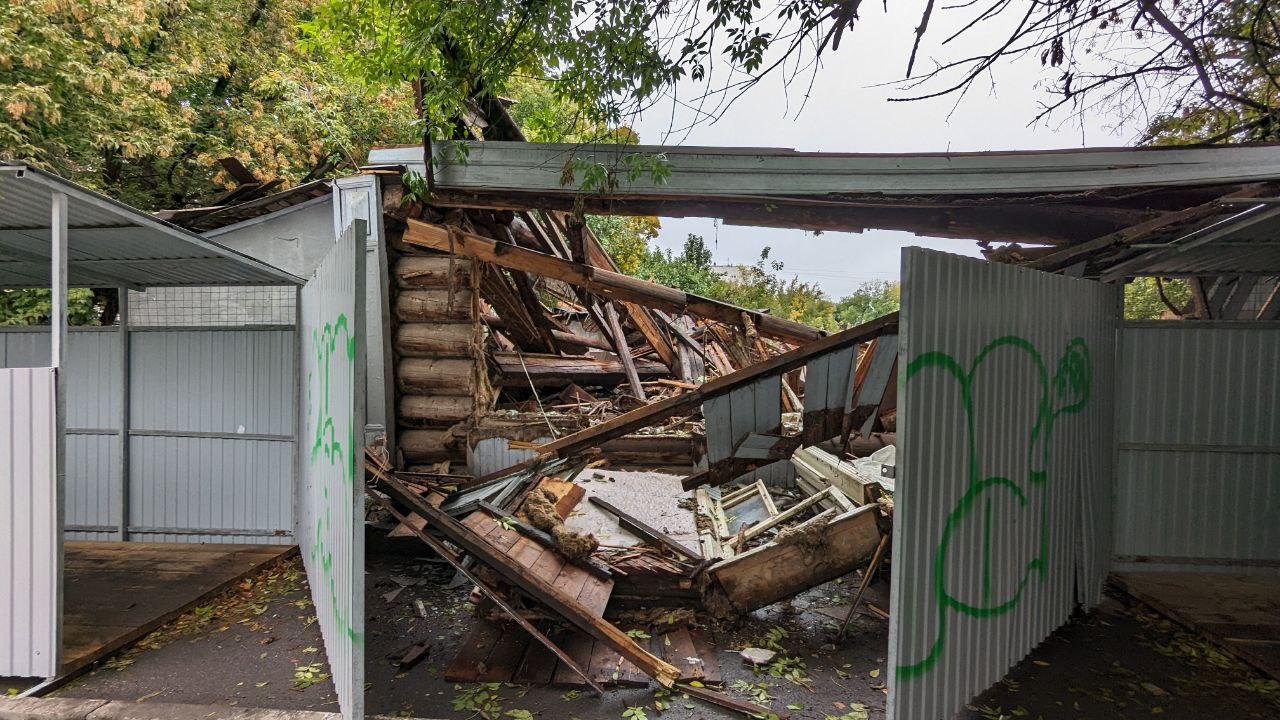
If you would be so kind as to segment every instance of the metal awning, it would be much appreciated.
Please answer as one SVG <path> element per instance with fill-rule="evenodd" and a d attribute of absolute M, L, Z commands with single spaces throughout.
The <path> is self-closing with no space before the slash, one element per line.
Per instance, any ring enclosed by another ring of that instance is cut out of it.
<path fill-rule="evenodd" d="M 50 287 L 51 279 L 51 205 L 55 192 L 67 196 L 68 285 L 76 287 L 126 287 L 137 288 L 175 286 L 302 285 L 303 280 L 270 265 L 234 251 L 156 217 L 29 165 L 0 165 L 0 288 Z"/>

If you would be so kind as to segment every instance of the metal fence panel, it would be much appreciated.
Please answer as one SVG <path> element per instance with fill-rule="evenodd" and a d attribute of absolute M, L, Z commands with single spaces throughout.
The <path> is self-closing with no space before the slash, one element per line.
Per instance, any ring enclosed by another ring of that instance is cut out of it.
<path fill-rule="evenodd" d="M 889 663 L 895 669 L 890 685 L 889 718 L 945 719 L 999 678 L 1066 618 L 1077 602 L 1096 603 L 1109 558 L 1113 452 L 1111 439 L 1115 324 L 1119 296 L 1115 287 L 914 248 L 904 251 L 899 367 L 898 443 Z"/>
<path fill-rule="evenodd" d="M 364 334 L 364 222 L 358 222 L 338 240 L 301 292 L 301 339 L 306 400 L 305 431 L 298 445 L 301 456 L 297 503 L 299 514 L 297 532 L 341 710 L 345 718 L 362 718 L 364 705 L 364 621 L 363 464 Z"/>
<path fill-rule="evenodd" d="M 1115 510 L 1117 566 L 1129 570 L 1165 570 L 1280 574 L 1280 425 L 1280 379 L 1274 370 L 1280 354 L 1280 324 L 1272 323 L 1126 322 L 1120 335 L 1117 429 L 1119 453 Z"/>
<path fill-rule="evenodd" d="M 0 369 L 0 549 L 0 661 L 0 676 L 54 677 L 58 668 L 58 628 L 60 600 L 60 546 L 56 468 L 57 434 L 55 391 L 56 370 L 50 368 Z"/>
<path fill-rule="evenodd" d="M 295 334 L 291 328 L 130 330 L 130 450 L 128 483 L 121 481 L 120 428 L 124 398 L 120 328 L 71 328 L 62 377 L 67 386 L 64 522 L 68 540 L 118 540 L 120 493 L 128 492 L 130 534 L 146 541 L 263 543 L 289 543 L 292 535 L 292 489 L 295 424 Z M 10 367 L 48 362 L 49 329 L 41 327 L 0 330 L 4 364 Z"/>

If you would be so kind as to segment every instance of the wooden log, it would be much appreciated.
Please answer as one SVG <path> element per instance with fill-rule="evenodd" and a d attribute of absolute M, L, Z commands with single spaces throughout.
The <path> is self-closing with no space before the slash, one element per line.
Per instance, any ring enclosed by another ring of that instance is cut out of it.
<path fill-rule="evenodd" d="M 823 332 L 803 324 L 748 310 L 726 303 L 688 294 L 682 291 L 608 270 L 570 261 L 495 241 L 479 235 L 458 231 L 452 233 L 443 226 L 411 220 L 403 238 L 406 243 L 451 252 L 508 268 L 557 279 L 609 298 L 682 314 L 688 312 L 736 326 L 741 322 L 742 314 L 747 313 L 755 323 L 759 334 L 793 343 L 802 344 L 823 337 Z"/>
<path fill-rule="evenodd" d="M 399 390 L 407 393 L 429 395 L 457 395 L 470 396 L 476 391 L 473 362 L 468 359 L 436 358 L 404 358 L 396 365 L 396 379 Z"/>
<path fill-rule="evenodd" d="M 410 425 L 433 424 L 454 424 L 470 417 L 474 409 L 474 399 L 469 396 L 442 396 L 402 395 L 399 400 L 397 411 L 397 420 Z"/>
<path fill-rule="evenodd" d="M 451 281 L 454 288 L 466 288 L 470 283 L 471 260 L 445 255 L 434 256 L 416 255 L 404 255 L 396 263 L 394 269 L 395 280 L 397 287 L 402 289 L 449 288 Z"/>
<path fill-rule="evenodd" d="M 411 429 L 399 431 L 397 439 L 397 445 L 407 460 L 419 463 L 438 462 L 452 459 L 458 454 L 457 439 L 450 429 Z"/>
<path fill-rule="evenodd" d="M 393 342 L 393 348 L 399 357 L 442 357 L 469 358 L 471 354 L 471 344 L 473 336 L 473 327 L 469 324 L 425 323 L 401 323 L 397 330 Z"/>
<path fill-rule="evenodd" d="M 472 291 L 468 288 L 459 286 L 451 296 L 447 289 L 421 290 L 409 290 L 398 292 L 396 299 L 395 314 L 401 322 L 417 323 L 457 323 L 469 321 L 472 313 Z"/>
<path fill-rule="evenodd" d="M 544 354 L 505 352 L 494 352 L 493 358 L 499 368 L 501 385 L 512 387 L 527 387 L 531 381 L 536 386 L 565 385 L 571 382 L 581 385 L 614 386 L 627 382 L 627 376 L 623 364 L 616 358 L 600 358 L 585 356 L 566 357 Z M 635 364 L 638 376 L 648 379 L 667 375 L 667 367 L 657 362 L 637 360 Z"/>

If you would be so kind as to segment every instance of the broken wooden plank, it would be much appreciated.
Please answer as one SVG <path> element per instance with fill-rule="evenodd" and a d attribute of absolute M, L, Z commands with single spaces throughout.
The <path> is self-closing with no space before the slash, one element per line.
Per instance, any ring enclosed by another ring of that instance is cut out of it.
<path fill-rule="evenodd" d="M 751 316 L 759 334 L 797 344 L 811 342 L 823 336 L 823 332 L 803 324 L 699 296 L 604 269 L 559 258 L 458 230 L 410 219 L 402 242 L 478 259 L 515 271 L 524 271 L 559 280 L 611 299 L 635 303 L 675 313 L 690 313 L 735 326 L 739 325 L 743 312 Z"/>
<path fill-rule="evenodd" d="M 620 509 L 603 499 L 595 496 L 591 496 L 587 499 L 593 504 L 616 516 L 623 527 L 644 539 L 658 544 L 685 558 L 697 562 L 703 559 L 698 555 L 673 538 Z"/>
<path fill-rule="evenodd" d="M 445 513 L 426 504 L 393 476 L 385 473 L 379 476 L 379 485 L 398 502 L 425 518 L 433 529 L 442 534 L 460 548 L 491 568 L 507 581 L 519 587 L 526 593 L 598 640 L 605 642 L 665 687 L 670 687 L 678 677 L 679 670 L 651 654 L 615 626 L 591 614 L 577 598 L 569 598 L 547 581 L 531 575 L 508 557 L 497 552 L 470 530 Z M 530 625 L 526 629 L 533 633 L 540 633 Z M 429 534 L 423 533 L 422 538 L 430 538 Z"/>
<path fill-rule="evenodd" d="M 707 572 L 722 588 L 730 604 L 739 612 L 747 612 L 773 603 L 851 572 L 863 563 L 873 552 L 881 537 L 875 518 L 877 506 L 870 504 L 839 516 L 826 525 L 821 552 L 815 552 L 798 544 L 769 543 L 713 565 Z"/>
<path fill-rule="evenodd" d="M 612 338 L 615 344 L 615 351 L 624 369 L 625 374 L 634 396 L 642 401 L 647 401 L 647 396 L 641 383 L 634 360 L 629 347 L 616 310 L 612 303 L 604 303 L 604 318 L 611 330 Z"/>
<path fill-rule="evenodd" d="M 533 466 L 550 455 L 564 458 L 664 420 L 675 415 L 692 413 L 709 399 L 727 394 L 736 388 L 768 376 L 781 374 L 803 366 L 809 359 L 861 343 L 887 333 L 896 333 L 899 315 L 895 312 L 829 336 L 756 364 L 710 381 L 695 390 L 653 402 L 648 405 L 612 418 L 604 422 L 538 447 L 540 456 L 481 477 L 481 481 L 499 477 Z M 697 485 L 685 485 L 686 490 Z"/>
<path fill-rule="evenodd" d="M 495 590 L 475 577 L 454 552 L 423 529 L 415 529 L 416 536 L 452 565 L 457 572 L 471 582 L 527 632 L 555 654 L 599 694 L 603 694 L 602 690 L 580 666 L 518 612 Z M 389 476 L 380 468 L 374 467 L 375 475 L 381 480 L 383 485 L 391 487 L 401 501 L 412 509 L 418 515 L 439 528 L 441 518 L 452 525 L 451 530 L 464 536 L 470 532 L 468 528 L 455 522 L 450 516 L 425 503 L 397 480 Z M 389 511 L 404 524 L 408 516 L 399 512 L 391 501 L 367 490 L 367 494 Z"/>
<path fill-rule="evenodd" d="M 534 386 L 565 385 L 571 382 L 582 385 L 605 386 L 615 386 L 629 381 L 627 365 L 628 361 L 617 358 L 603 358 L 587 356 L 566 356 L 498 351 L 491 355 L 500 372 L 500 384 L 510 387 L 527 387 L 531 381 Z M 668 372 L 661 363 L 642 360 L 632 362 L 637 380 L 659 378 Z"/>

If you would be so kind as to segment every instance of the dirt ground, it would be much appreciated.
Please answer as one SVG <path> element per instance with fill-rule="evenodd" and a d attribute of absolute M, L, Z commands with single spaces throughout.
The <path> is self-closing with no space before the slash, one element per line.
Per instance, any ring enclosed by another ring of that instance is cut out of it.
<path fill-rule="evenodd" d="M 1202 640 L 1114 593 L 1097 612 L 1075 619 L 1044 642 L 999 685 L 978 698 L 956 719 L 1088 719 L 1279 718 L 1280 685 L 1249 670 Z M 303 709 L 334 710 L 337 705 L 303 576 L 296 561 L 270 576 L 259 576 L 207 606 L 185 616 L 57 693 L 64 696 Z M 456 686 L 441 677 L 469 626 L 468 587 L 445 588 L 453 573 L 438 563 L 405 556 L 370 555 L 367 576 L 367 711 L 376 714 L 471 720 L 478 705 L 512 720 L 533 716 L 587 720 L 663 718 L 727 719 L 738 715 L 679 696 L 663 696 L 651 689 L 611 690 L 604 698 L 547 687 Z M 835 642 L 840 606 L 856 587 L 853 576 L 811 590 L 791 603 L 773 606 L 716 633 L 728 693 L 767 702 L 774 711 L 799 718 L 855 720 L 884 717 L 887 623 L 871 614 L 858 615 L 845 642 Z M 731 651 L 746 645 L 767 643 L 796 660 L 768 672 L 749 669 Z M 402 674 L 390 661 L 419 640 L 432 643 L 429 657 Z M 869 595 L 872 604 L 888 609 L 887 583 L 877 583 Z M 421 599 L 428 618 L 421 618 L 414 602 Z"/>

